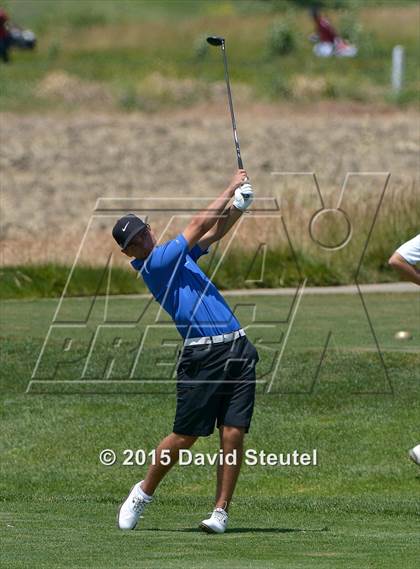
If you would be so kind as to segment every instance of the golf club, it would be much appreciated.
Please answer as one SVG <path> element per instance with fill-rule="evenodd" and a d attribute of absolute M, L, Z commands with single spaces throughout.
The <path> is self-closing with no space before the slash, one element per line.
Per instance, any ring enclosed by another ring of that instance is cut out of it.
<path fill-rule="evenodd" d="M 227 89 L 228 99 L 231 117 L 234 141 L 236 150 L 238 166 L 239 169 L 243 169 L 243 162 L 241 156 L 240 146 L 237 131 L 236 123 L 233 106 L 228 69 L 226 51 L 226 43 L 224 38 L 216 36 L 207 37 L 207 41 L 210 45 L 215 46 L 221 47 L 223 58 L 224 63 L 225 77 Z"/>

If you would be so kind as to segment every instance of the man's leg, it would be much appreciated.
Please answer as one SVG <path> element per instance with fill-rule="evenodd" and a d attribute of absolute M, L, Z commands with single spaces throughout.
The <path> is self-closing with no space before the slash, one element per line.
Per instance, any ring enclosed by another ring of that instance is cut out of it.
<path fill-rule="evenodd" d="M 8 57 L 6 45 L 6 41 L 4 39 L 0 39 L 0 57 L 4 63 L 7 63 L 8 61 Z"/>
<path fill-rule="evenodd" d="M 148 496 L 152 495 L 163 478 L 172 467 L 178 461 L 180 449 L 189 449 L 199 437 L 172 433 L 164 438 L 156 449 L 155 464 L 151 464 L 148 469 L 145 479 L 141 484 L 141 488 Z M 161 465 L 161 456 L 163 463 Z M 166 452 L 162 454 L 165 449 Z M 168 454 L 170 459 L 168 461 Z"/>
<path fill-rule="evenodd" d="M 178 460 L 180 450 L 191 447 L 197 437 L 172 433 L 164 438 L 156 449 L 155 460 L 155 464 L 149 466 L 145 480 L 134 485 L 128 496 L 119 508 L 117 516 L 117 524 L 120 529 L 125 530 L 133 530 L 147 505 L 151 501 L 151 497 L 160 482 L 166 474 Z"/>
<path fill-rule="evenodd" d="M 217 484 L 215 508 L 222 508 L 227 512 L 232 498 L 241 467 L 243 454 L 243 444 L 245 432 L 245 428 L 221 425 L 219 430 L 220 432 L 220 447 L 225 455 L 236 450 L 237 458 L 235 465 L 219 464 L 217 470 Z"/>

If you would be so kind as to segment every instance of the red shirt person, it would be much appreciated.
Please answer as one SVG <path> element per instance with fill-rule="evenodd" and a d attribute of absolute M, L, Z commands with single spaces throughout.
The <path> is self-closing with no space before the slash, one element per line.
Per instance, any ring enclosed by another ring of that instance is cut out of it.
<path fill-rule="evenodd" d="M 315 54 L 320 57 L 329 57 L 333 55 L 341 57 L 354 57 L 357 53 L 357 49 L 355 45 L 350 44 L 341 38 L 329 21 L 321 15 L 318 8 L 313 8 L 311 11 L 316 27 L 316 36 L 317 42 L 313 49 Z"/>
<path fill-rule="evenodd" d="M 334 43 L 335 39 L 339 36 L 335 30 L 328 20 L 324 17 L 318 12 L 314 12 L 314 20 L 316 24 L 317 32 L 319 37 L 319 41 L 324 42 Z"/>
<path fill-rule="evenodd" d="M 9 19 L 8 15 L 7 14 L 4 9 L 0 8 L 0 39 L 3 39 L 9 36 L 9 31 L 7 27 L 7 23 Z"/>
<path fill-rule="evenodd" d="M 0 8 L 0 57 L 6 64 L 9 60 L 10 37 L 10 33 L 8 28 L 8 24 L 9 18 L 7 14 L 4 9 Z"/>

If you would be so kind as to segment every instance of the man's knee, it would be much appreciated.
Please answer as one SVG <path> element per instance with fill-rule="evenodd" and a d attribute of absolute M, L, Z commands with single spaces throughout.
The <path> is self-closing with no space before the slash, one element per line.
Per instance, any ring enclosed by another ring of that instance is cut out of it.
<path fill-rule="evenodd" d="M 222 425 L 220 429 L 220 435 L 222 440 L 229 443 L 234 444 L 238 444 L 242 443 L 245 435 L 245 427 L 226 426 Z"/>
<path fill-rule="evenodd" d="M 198 437 L 196 436 L 192 436 L 183 434 L 173 433 L 173 436 L 176 442 L 176 445 L 180 448 L 188 448 L 192 446 L 194 444 Z"/>

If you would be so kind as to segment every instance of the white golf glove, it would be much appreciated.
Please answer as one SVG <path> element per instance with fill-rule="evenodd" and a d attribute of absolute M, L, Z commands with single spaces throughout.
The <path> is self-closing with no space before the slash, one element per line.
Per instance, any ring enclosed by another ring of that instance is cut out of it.
<path fill-rule="evenodd" d="M 251 184 L 246 181 L 244 184 L 235 190 L 233 206 L 242 211 L 245 211 L 251 204 L 253 200 L 253 190 Z"/>

